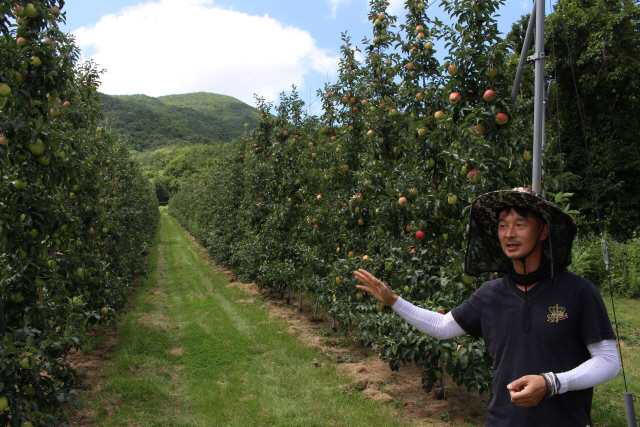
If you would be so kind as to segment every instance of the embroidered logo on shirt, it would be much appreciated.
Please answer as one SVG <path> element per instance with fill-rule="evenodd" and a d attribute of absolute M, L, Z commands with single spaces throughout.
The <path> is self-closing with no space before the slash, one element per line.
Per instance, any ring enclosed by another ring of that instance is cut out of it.
<path fill-rule="evenodd" d="M 548 322 L 553 323 L 557 323 L 561 320 L 565 320 L 569 317 L 567 313 L 565 313 L 565 308 L 563 307 L 559 307 L 557 303 L 555 307 L 549 307 L 549 311 L 552 313 L 547 316 L 547 318 Z"/>

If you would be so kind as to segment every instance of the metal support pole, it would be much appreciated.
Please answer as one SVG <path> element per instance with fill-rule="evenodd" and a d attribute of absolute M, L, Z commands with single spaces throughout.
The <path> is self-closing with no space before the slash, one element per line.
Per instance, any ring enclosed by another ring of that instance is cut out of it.
<path fill-rule="evenodd" d="M 534 0 L 534 5 L 531 13 L 529 23 L 528 25 L 524 43 L 522 50 L 511 96 L 515 100 L 519 89 L 523 71 L 527 59 L 527 55 L 531 42 L 534 28 L 536 20 L 536 3 Z"/>
<path fill-rule="evenodd" d="M 545 94 L 544 79 L 544 59 L 545 25 L 545 6 L 544 1 L 536 1 L 536 43 L 535 52 L 532 58 L 535 62 L 535 85 L 534 108 L 534 130 L 533 155 L 532 189 L 539 194 L 542 194 L 541 175 L 541 162 L 543 131 L 544 122 L 543 118 L 544 114 L 544 98 Z"/>
<path fill-rule="evenodd" d="M 637 427 L 637 422 L 634 407 L 634 397 L 633 393 L 626 392 L 624 396 L 628 426 L 629 427 Z"/>

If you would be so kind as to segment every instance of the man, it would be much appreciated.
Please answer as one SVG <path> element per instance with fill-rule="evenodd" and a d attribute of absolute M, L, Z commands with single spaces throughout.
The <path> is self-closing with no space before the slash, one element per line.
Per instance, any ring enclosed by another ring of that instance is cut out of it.
<path fill-rule="evenodd" d="M 577 228 L 570 216 L 530 190 L 520 188 L 509 191 L 497 191 L 483 195 L 472 202 L 465 266 L 466 273 L 473 276 L 483 272 L 505 272 L 505 277 L 485 283 L 466 301 L 445 315 L 416 307 L 391 292 L 387 286 L 363 269 L 354 273 L 361 284 L 356 288 L 369 292 L 381 302 L 389 305 L 414 327 L 439 339 L 448 339 L 467 333 L 474 337 L 483 337 L 493 361 L 494 395 L 489 407 L 485 426 L 592 426 L 590 416 L 593 386 L 615 378 L 620 370 L 614 335 L 601 295 L 593 284 L 565 270 L 571 261 L 571 247 Z"/>

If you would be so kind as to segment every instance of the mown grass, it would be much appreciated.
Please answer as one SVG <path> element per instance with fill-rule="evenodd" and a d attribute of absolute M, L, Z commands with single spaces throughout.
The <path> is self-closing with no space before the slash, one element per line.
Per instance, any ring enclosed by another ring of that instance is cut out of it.
<path fill-rule="evenodd" d="M 235 301 L 249 298 L 238 289 L 224 287 L 229 283 L 222 274 L 215 275 L 173 219 L 163 213 L 155 247 L 148 259 L 153 272 L 139 287 L 130 311 L 119 328 L 120 343 L 113 356 L 114 370 L 107 378 L 98 399 L 90 404 L 96 413 L 98 426 L 181 426 L 369 426 L 373 425 L 400 426 L 409 424 L 398 419 L 393 405 L 369 400 L 357 393 L 349 395 L 339 391 L 338 386 L 349 381 L 337 374 L 334 365 L 320 353 L 302 345 L 296 337 L 283 332 L 288 326 L 284 321 L 273 319 L 259 303 L 241 304 Z M 311 362 L 316 358 L 323 366 L 318 368 Z"/>
<path fill-rule="evenodd" d="M 622 349 L 622 359 L 625 370 L 625 375 L 621 372 L 615 380 L 600 385 L 595 388 L 592 415 L 594 425 L 600 427 L 628 427 L 624 403 L 625 383 L 625 376 L 628 391 L 638 395 L 640 391 L 637 386 L 640 382 L 640 357 L 638 349 L 640 342 L 640 301 L 635 299 L 614 297 L 613 303 L 618 323 L 618 332 L 623 344 Z M 608 293 L 604 293 L 603 298 L 612 323 L 615 326 L 611 298 Z M 636 418 L 640 420 L 640 405 L 636 402 L 635 408 Z"/>

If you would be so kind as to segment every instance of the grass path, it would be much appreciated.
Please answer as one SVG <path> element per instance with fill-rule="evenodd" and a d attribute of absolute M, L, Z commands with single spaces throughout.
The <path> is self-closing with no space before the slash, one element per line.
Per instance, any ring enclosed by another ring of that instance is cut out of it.
<path fill-rule="evenodd" d="M 222 273 L 212 269 L 173 218 L 163 213 L 154 249 L 148 258 L 152 272 L 139 288 L 133 300 L 132 310 L 126 315 L 119 329 L 120 343 L 112 356 L 113 368 L 104 380 L 102 388 L 82 410 L 92 413 L 97 426 L 326 426 L 386 426 L 407 425 L 394 419 L 394 406 L 366 399 L 359 394 L 347 395 L 336 387 L 349 381 L 338 376 L 333 365 L 318 352 L 303 346 L 296 337 L 281 332 L 289 326 L 284 321 L 270 317 L 259 301 L 247 304 L 236 302 L 248 297 L 236 288 L 226 288 L 228 282 Z M 312 362 L 315 357 L 324 366 L 317 368 Z"/>

